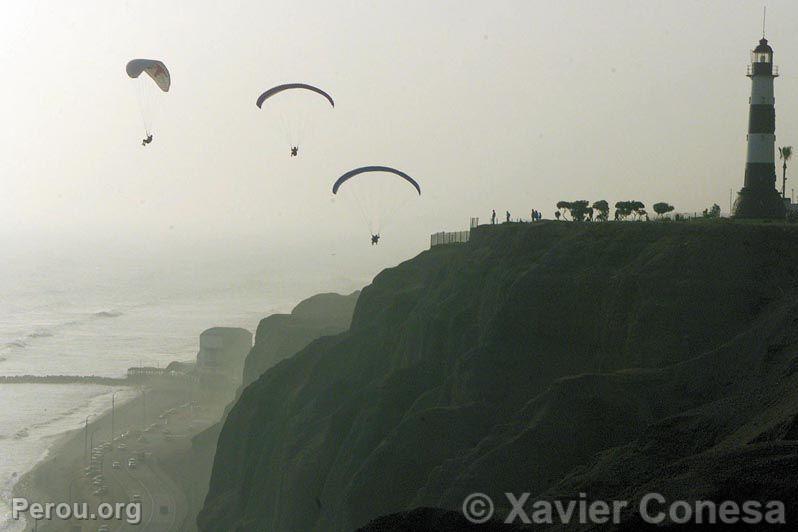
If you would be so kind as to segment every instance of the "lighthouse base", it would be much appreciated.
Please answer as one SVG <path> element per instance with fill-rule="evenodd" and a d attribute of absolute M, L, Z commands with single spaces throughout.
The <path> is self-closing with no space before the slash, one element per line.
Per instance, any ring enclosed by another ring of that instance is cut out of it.
<path fill-rule="evenodd" d="M 737 200 L 735 201 L 733 215 L 735 218 L 754 219 L 784 219 L 786 212 L 785 206 L 780 194 L 774 189 L 753 189 L 749 187 L 743 187 L 738 194 Z"/>

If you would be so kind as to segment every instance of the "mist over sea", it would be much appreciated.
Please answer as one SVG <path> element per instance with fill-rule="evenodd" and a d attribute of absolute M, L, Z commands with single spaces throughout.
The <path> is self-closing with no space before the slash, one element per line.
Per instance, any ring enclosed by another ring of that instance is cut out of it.
<path fill-rule="evenodd" d="M 132 249 L 119 245 L 16 250 L 0 267 L 0 375 L 86 375 L 123 376 L 129 367 L 141 364 L 161 367 L 174 360 L 190 360 L 196 355 L 199 333 L 212 326 L 240 326 L 254 332 L 259 320 L 272 313 L 289 311 L 298 301 L 317 292 L 335 290 L 346 292 L 362 287 L 364 277 L 329 276 L 311 262 L 288 255 L 273 257 L 266 251 L 228 244 L 185 247 L 154 246 Z M 112 387 L 92 385 L 8 384 L 0 387 L 0 530 L 14 530 L 16 524 L 9 521 L 10 492 L 15 480 L 43 458 L 60 433 L 82 427 L 87 415 L 109 410 Z M 121 392 L 116 399 L 134 395 L 130 392 Z"/>

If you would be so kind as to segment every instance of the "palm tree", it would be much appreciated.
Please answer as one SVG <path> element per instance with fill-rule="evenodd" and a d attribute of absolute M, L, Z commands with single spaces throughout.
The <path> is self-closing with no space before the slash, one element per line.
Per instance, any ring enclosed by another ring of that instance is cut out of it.
<path fill-rule="evenodd" d="M 790 146 L 778 147 L 779 153 L 779 157 L 783 162 L 783 172 L 782 195 L 783 201 L 786 197 L 786 177 L 787 161 L 791 159 L 792 153 L 793 148 Z"/>

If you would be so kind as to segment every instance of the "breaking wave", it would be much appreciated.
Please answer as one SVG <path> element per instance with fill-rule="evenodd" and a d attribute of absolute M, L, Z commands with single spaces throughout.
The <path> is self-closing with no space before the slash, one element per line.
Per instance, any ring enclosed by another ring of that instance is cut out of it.
<path fill-rule="evenodd" d="M 4 350 L 19 349 L 23 349 L 27 347 L 27 345 L 24 341 L 20 340 L 16 340 L 3 344 L 0 349 Z"/>
<path fill-rule="evenodd" d="M 97 318 L 114 318 L 122 316 L 123 314 L 122 312 L 111 310 L 105 310 L 97 312 L 92 315 Z"/>
<path fill-rule="evenodd" d="M 54 336 L 52 331 L 45 329 L 39 329 L 29 334 L 28 334 L 27 338 L 33 339 L 40 338 L 46 338 Z"/>

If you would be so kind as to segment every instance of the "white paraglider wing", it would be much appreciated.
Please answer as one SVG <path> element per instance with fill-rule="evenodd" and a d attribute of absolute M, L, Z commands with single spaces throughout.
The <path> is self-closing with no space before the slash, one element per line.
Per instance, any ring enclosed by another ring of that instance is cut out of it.
<path fill-rule="evenodd" d="M 168 92 L 171 85 L 171 78 L 168 70 L 164 63 L 158 60 L 140 59 L 135 59 L 127 63 L 126 70 L 129 77 L 134 79 L 139 77 L 142 72 L 146 73 L 157 85 L 163 92 Z"/>
<path fill-rule="evenodd" d="M 171 86 L 171 76 L 167 67 L 162 61 L 149 59 L 135 59 L 128 62 L 126 66 L 126 73 L 135 83 L 136 93 L 146 135 L 150 136 L 153 132 L 160 110 L 163 93 L 168 93 Z M 143 72 L 146 76 L 140 77 Z"/>

